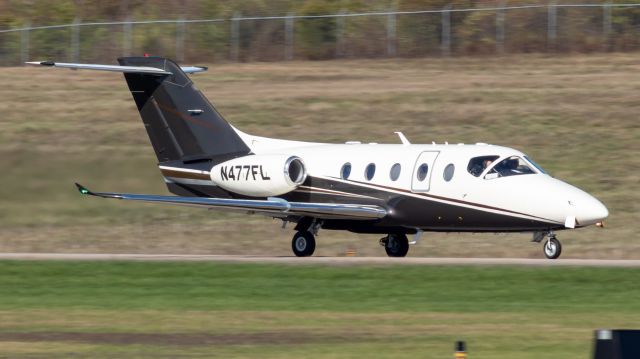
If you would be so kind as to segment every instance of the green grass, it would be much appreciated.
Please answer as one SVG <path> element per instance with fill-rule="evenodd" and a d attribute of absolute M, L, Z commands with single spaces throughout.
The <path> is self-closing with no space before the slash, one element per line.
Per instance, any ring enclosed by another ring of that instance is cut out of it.
<path fill-rule="evenodd" d="M 548 269 L 528 268 L 418 267 L 332 267 L 210 264 L 206 263 L 164 263 L 160 264 L 127 262 L 104 263 L 70 262 L 0 262 L 0 283 L 5 291 L 0 300 L 0 308 L 40 307 L 81 308 L 123 309 L 236 310 L 251 308 L 258 310 L 324 310 L 356 312 L 393 311 L 457 311 L 470 312 L 503 311 L 534 312 L 545 310 L 552 304 L 555 311 L 573 311 L 610 310 L 633 313 L 640 310 L 640 302 L 626 300 L 630 297 L 640 297 L 640 272 L 636 269 L 603 269 L 581 268 Z"/>
<path fill-rule="evenodd" d="M 9 357 L 64 357 L 70 355 L 140 357 L 177 356 L 244 358 L 249 357 L 282 358 L 360 358 L 364 357 L 437 358 L 452 355 L 453 341 L 466 339 L 473 358 L 535 358 L 546 357 L 583 358 L 588 356 L 593 329 L 637 326 L 640 303 L 633 299 L 640 297 L 640 272 L 636 269 L 574 268 L 359 266 L 341 267 L 198 263 L 98 262 L 0 262 L 0 346 Z"/>

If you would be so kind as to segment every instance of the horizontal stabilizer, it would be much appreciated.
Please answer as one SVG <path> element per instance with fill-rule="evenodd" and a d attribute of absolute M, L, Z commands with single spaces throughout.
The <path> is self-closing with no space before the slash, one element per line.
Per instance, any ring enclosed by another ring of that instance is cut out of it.
<path fill-rule="evenodd" d="M 202 66 L 182 66 L 181 69 L 184 72 L 188 74 L 195 73 L 206 72 L 208 69 L 208 67 Z"/>
<path fill-rule="evenodd" d="M 217 209 L 237 210 L 270 215 L 276 217 L 299 216 L 310 216 L 318 218 L 353 219 L 378 219 L 386 216 L 387 210 L 378 206 L 347 204 L 290 202 L 280 198 L 270 198 L 266 200 L 237 199 L 221 198 L 193 197 L 167 196 L 158 195 L 92 192 L 80 184 L 75 183 L 81 194 L 114 199 L 161 203 Z"/>
<path fill-rule="evenodd" d="M 132 66 L 111 65 L 93 64 L 64 63 L 49 61 L 36 61 L 34 62 L 26 62 L 26 64 L 40 66 L 90 70 L 105 71 L 129 73 L 138 73 L 164 75 L 172 75 L 172 73 L 156 67 Z M 187 74 L 204 72 L 208 70 L 208 68 L 203 66 L 185 66 L 180 69 Z"/>
<path fill-rule="evenodd" d="M 25 62 L 30 65 L 38 65 L 42 66 L 75 69 L 95 70 L 102 71 L 120 72 L 127 73 L 138 73 L 162 75 L 172 75 L 172 73 L 159 68 L 151 67 L 126 66 L 114 65 L 90 64 L 65 63 L 46 61 L 40 62 Z"/>

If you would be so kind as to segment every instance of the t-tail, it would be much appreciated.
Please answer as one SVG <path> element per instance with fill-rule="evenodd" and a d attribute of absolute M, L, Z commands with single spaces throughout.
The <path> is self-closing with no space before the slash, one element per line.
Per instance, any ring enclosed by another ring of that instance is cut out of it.
<path fill-rule="evenodd" d="M 105 65 L 62 63 L 47 61 L 30 63 L 30 64 L 64 68 L 122 72 L 131 92 L 158 160 L 159 166 L 169 190 L 176 194 L 186 196 L 228 196 L 217 188 L 201 185 L 210 181 L 209 170 L 215 165 L 228 160 L 250 154 L 251 150 L 234 129 L 195 86 L 187 74 L 207 70 L 201 67 L 181 67 L 171 60 L 160 57 L 124 57 L 118 59 L 120 66 Z"/>
<path fill-rule="evenodd" d="M 118 59 L 121 66 L 159 68 L 171 74 L 158 76 L 158 75 L 135 72 L 125 73 L 125 78 L 135 101 L 146 130 L 155 152 L 168 189 L 174 194 L 186 196 L 215 196 L 222 197 L 228 195 L 219 189 L 205 184 L 210 180 L 209 171 L 213 166 L 224 161 L 249 154 L 250 150 L 230 125 L 196 87 L 180 66 L 168 59 L 157 57 L 126 57 Z"/>
<path fill-rule="evenodd" d="M 163 70 L 170 74 L 162 75 L 134 72 L 130 72 L 123 74 L 134 99 L 157 157 L 160 164 L 166 164 L 178 162 L 191 163 L 200 161 L 217 162 L 248 154 L 250 150 L 229 124 L 198 89 L 194 86 L 192 81 L 178 65 L 170 60 L 158 57 L 125 57 L 118 59 L 120 65 L 130 67 L 149 67 Z"/>

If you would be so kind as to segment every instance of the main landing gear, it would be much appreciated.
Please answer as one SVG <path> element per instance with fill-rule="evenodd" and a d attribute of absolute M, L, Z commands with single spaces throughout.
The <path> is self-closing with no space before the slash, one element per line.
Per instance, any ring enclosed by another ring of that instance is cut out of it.
<path fill-rule="evenodd" d="M 292 249 L 295 255 L 299 257 L 304 257 L 311 256 L 314 252 L 316 246 L 315 237 L 311 232 L 307 231 L 297 231 L 292 240 Z"/>
<path fill-rule="evenodd" d="M 299 222 L 296 228 L 297 231 L 292 239 L 292 252 L 298 257 L 307 257 L 313 255 L 316 245 L 315 236 L 317 236 L 318 232 L 322 225 L 322 221 L 308 219 L 304 221 Z"/>
<path fill-rule="evenodd" d="M 406 235 L 401 233 L 392 233 L 387 236 L 380 239 L 380 245 L 384 247 L 386 252 L 389 257 L 404 257 L 407 255 L 409 248 L 409 243 Z"/>
<path fill-rule="evenodd" d="M 556 259 L 560 257 L 562 250 L 562 246 L 560 242 L 552 231 L 546 233 L 547 239 L 544 244 L 543 249 L 544 254 L 547 259 Z M 538 232 L 534 234 L 533 241 L 538 243 L 542 241 L 545 236 L 545 232 Z"/>

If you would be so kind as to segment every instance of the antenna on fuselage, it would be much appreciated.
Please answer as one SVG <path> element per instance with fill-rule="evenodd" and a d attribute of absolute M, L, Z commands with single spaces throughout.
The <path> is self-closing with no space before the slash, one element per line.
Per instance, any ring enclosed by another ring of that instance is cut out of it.
<path fill-rule="evenodd" d="M 407 146 L 411 144 L 410 142 L 402 132 L 396 131 L 397 132 L 393 132 L 398 135 L 401 141 L 404 146 Z"/>

